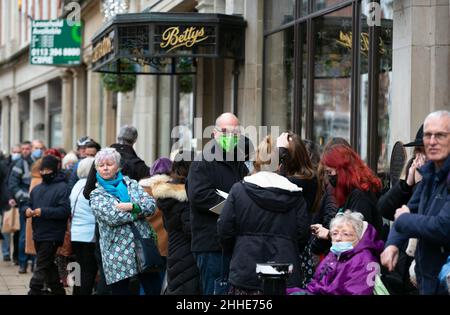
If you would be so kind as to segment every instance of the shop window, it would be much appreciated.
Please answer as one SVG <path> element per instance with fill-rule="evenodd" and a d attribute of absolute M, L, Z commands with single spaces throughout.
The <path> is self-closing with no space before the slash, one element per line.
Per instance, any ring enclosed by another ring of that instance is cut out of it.
<path fill-rule="evenodd" d="M 62 140 L 62 116 L 61 112 L 55 112 L 50 115 L 50 141 L 49 146 L 52 147 L 59 147 L 63 145 Z"/>
<path fill-rule="evenodd" d="M 391 129 L 389 125 L 389 117 L 392 107 L 392 92 L 391 88 L 392 80 L 392 56 L 393 22 L 393 0 L 384 0 L 380 1 L 381 13 L 380 46 L 380 62 L 379 85 L 378 120 L 378 133 L 380 149 L 377 168 L 379 173 L 387 173 L 389 169 L 389 162 L 390 156 L 394 143 L 389 142 L 390 136 L 389 132 Z"/>
<path fill-rule="evenodd" d="M 313 20 L 314 30 L 314 80 L 313 84 L 314 90 L 314 116 L 313 139 L 316 143 L 323 145 L 332 137 L 341 137 L 350 142 L 350 119 L 351 99 L 352 43 L 351 39 L 352 29 L 352 11 L 350 6 L 340 10 Z"/>
<path fill-rule="evenodd" d="M 279 126 L 280 132 L 292 129 L 292 121 L 294 89 L 294 32 L 292 27 L 281 32 L 276 33 L 266 38 L 265 80 L 265 102 L 264 121 L 267 126 Z"/>
<path fill-rule="evenodd" d="M 295 0 L 265 0 L 265 30 L 270 31 L 278 28 L 285 24 L 286 24 L 294 20 L 295 16 Z"/>
<path fill-rule="evenodd" d="M 313 5 L 314 11 L 316 11 L 321 10 L 335 5 L 341 3 L 345 1 L 346 0 L 313 0 L 314 2 L 314 7 Z"/>

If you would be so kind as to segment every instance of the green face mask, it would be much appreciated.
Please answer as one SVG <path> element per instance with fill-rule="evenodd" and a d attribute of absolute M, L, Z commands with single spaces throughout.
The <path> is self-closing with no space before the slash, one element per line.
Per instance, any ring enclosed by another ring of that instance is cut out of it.
<path fill-rule="evenodd" d="M 219 135 L 218 143 L 223 150 L 228 153 L 229 152 L 233 150 L 237 146 L 238 142 L 238 136 L 234 135 L 221 135 L 220 137 Z"/>

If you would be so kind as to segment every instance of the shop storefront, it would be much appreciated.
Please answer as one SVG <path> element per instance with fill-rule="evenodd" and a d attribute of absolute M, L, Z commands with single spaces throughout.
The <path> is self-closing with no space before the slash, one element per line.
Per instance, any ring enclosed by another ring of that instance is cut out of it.
<path fill-rule="evenodd" d="M 381 173 L 385 172 L 388 166 L 389 116 L 391 104 L 393 14 L 393 0 L 381 0 L 375 6 L 380 9 L 380 26 L 368 22 L 367 17 L 374 6 L 373 1 L 319 0 L 265 0 L 264 5 L 264 22 L 263 123 L 269 126 L 279 126 L 283 129 L 290 129 L 321 145 L 325 144 L 330 137 L 342 137 L 349 141 L 371 167 Z"/>
<path fill-rule="evenodd" d="M 194 117 L 198 116 L 196 102 L 198 94 L 196 81 L 198 77 L 198 64 L 207 60 L 230 60 L 237 67 L 244 59 L 245 47 L 244 43 L 246 23 L 242 17 L 220 14 L 176 13 L 145 12 L 144 13 L 122 14 L 116 16 L 99 30 L 92 40 L 93 52 L 92 63 L 92 71 L 123 78 L 139 75 L 152 75 L 157 79 L 148 88 L 157 101 L 156 137 L 158 140 L 157 155 L 168 155 L 174 142 L 180 139 L 192 140 Z M 233 90 L 233 101 L 237 104 L 238 92 L 237 86 Z M 224 79 L 220 79 L 223 91 Z M 236 85 L 239 77 L 234 77 Z"/>

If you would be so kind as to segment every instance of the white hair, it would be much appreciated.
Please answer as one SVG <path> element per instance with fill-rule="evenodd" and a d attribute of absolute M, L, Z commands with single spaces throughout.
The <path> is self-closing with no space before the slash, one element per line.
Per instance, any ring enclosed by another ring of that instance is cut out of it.
<path fill-rule="evenodd" d="M 67 153 L 64 157 L 62 161 L 62 168 L 65 169 L 66 169 L 67 165 L 70 164 L 74 164 L 78 162 L 78 160 L 77 156 L 74 152 L 70 151 L 72 152 Z"/>
<path fill-rule="evenodd" d="M 79 162 L 77 170 L 77 175 L 80 179 L 83 178 L 87 178 L 93 163 L 94 163 L 95 158 L 93 157 L 86 157 Z"/>
<path fill-rule="evenodd" d="M 350 224 L 355 230 L 358 239 L 361 239 L 363 233 L 364 225 L 364 217 L 361 213 L 357 212 L 353 212 L 350 210 L 346 210 L 344 213 L 340 212 L 331 220 L 330 225 L 330 231 L 332 230 L 334 226 L 341 224 Z"/>
<path fill-rule="evenodd" d="M 110 160 L 115 162 L 118 167 L 120 167 L 120 163 L 121 157 L 119 152 L 117 152 L 115 148 L 108 147 L 102 149 L 98 152 L 97 153 L 95 157 L 95 167 L 97 168 L 100 163 L 105 160 Z"/>
<path fill-rule="evenodd" d="M 424 125 L 426 124 L 429 119 L 436 118 L 447 118 L 450 122 L 450 111 L 444 110 L 440 110 L 438 111 L 433 112 L 429 114 L 428 114 L 424 121 Z M 447 130 L 449 130 L 450 128 L 450 126 L 447 126 Z"/>

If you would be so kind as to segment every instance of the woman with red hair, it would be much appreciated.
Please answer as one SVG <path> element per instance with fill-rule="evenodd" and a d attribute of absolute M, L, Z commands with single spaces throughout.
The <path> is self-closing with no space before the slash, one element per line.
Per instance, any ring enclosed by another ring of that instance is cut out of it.
<path fill-rule="evenodd" d="M 382 186 L 380 180 L 372 171 L 361 159 L 356 152 L 349 147 L 342 145 L 335 145 L 325 152 L 322 158 L 321 162 L 324 168 L 325 176 L 329 184 L 334 188 L 333 193 L 337 203 L 338 208 L 344 210 L 348 209 L 362 213 L 366 222 L 370 223 L 380 234 L 382 227 L 382 218 L 376 207 L 377 200 L 376 193 L 380 191 Z"/>

